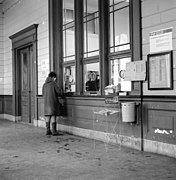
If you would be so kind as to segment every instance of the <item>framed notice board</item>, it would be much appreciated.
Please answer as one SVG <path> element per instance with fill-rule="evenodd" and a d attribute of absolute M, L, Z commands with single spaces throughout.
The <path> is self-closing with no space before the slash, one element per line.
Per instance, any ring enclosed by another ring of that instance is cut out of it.
<path fill-rule="evenodd" d="M 164 52 L 160 53 L 150 54 L 147 56 L 148 66 L 148 89 L 151 90 L 169 90 L 173 89 L 173 52 L 171 51 L 167 51 L 169 52 Z"/>

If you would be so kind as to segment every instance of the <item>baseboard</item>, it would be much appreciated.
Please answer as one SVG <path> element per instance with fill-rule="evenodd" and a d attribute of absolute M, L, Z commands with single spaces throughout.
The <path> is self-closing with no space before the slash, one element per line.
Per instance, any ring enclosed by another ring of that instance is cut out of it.
<path fill-rule="evenodd" d="M 155 153 L 165 155 L 176 158 L 176 145 L 172 144 L 169 144 L 161 142 L 149 140 L 144 139 L 144 151 Z"/>
<path fill-rule="evenodd" d="M 68 133 L 83 137 L 96 140 L 102 141 L 108 144 L 120 145 L 132 148 L 139 150 L 141 150 L 141 139 L 132 137 L 115 134 L 98 131 L 86 129 L 74 127 L 72 126 L 67 126 L 58 124 L 57 129 L 64 132 L 68 132 Z"/>
<path fill-rule="evenodd" d="M 46 127 L 45 122 L 44 120 L 33 120 L 33 123 L 35 127 L 40 127 L 45 128 Z"/>
<path fill-rule="evenodd" d="M 15 116 L 7 114 L 0 114 L 0 118 L 2 119 L 6 119 L 10 121 L 16 122 L 21 121 L 21 116 Z"/>

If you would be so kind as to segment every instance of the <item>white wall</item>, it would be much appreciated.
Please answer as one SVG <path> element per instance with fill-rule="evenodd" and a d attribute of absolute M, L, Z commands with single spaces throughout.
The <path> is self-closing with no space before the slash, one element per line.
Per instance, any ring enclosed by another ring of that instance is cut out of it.
<path fill-rule="evenodd" d="M 172 38 L 173 46 L 173 59 L 174 85 L 174 89 L 165 91 L 166 90 L 154 91 L 148 90 L 148 86 L 147 81 L 145 82 L 143 87 L 144 91 L 144 95 L 175 95 L 176 93 L 176 43 L 176 1 L 174 0 L 168 0 L 170 1 L 162 0 L 143 0 L 142 3 L 142 39 L 143 47 L 142 45 L 143 55 L 143 60 L 147 60 L 147 54 L 149 54 L 149 34 L 150 32 L 159 30 L 171 27 L 173 27 L 173 35 L 172 33 L 173 39 Z"/>
<path fill-rule="evenodd" d="M 3 94 L 4 88 L 4 62 L 3 47 L 3 15 L 0 13 L 0 94 Z M 2 7 L 2 5 L 0 5 L 0 11 L 1 13 Z"/>
<path fill-rule="evenodd" d="M 41 61 L 43 60 L 47 66 L 44 71 L 48 71 L 46 73 L 47 76 L 49 69 L 49 50 L 48 27 L 48 0 L 5 0 L 3 6 L 4 25 L 3 23 L 4 30 L 3 33 L 4 53 L 3 62 L 1 62 L 1 56 L 0 59 L 0 66 L 3 66 L 4 71 L 3 73 L 3 77 L 1 77 L 1 69 L 0 72 L 0 77 L 3 78 L 3 87 L 4 85 L 3 91 L 3 93 L 1 89 L 0 94 L 8 95 L 12 95 L 13 91 L 12 82 L 12 43 L 8 36 L 10 36 L 16 33 L 33 24 L 39 24 L 38 29 L 38 75 L 39 83 L 38 81 L 39 87 L 38 86 L 39 91 L 40 91 L 42 84 L 44 80 L 44 76 L 41 81 L 41 77 L 43 73 L 45 77 L 45 72 L 41 72 L 42 70 L 42 65 Z M 1 45 L 0 47 L 0 53 L 1 51 Z"/>

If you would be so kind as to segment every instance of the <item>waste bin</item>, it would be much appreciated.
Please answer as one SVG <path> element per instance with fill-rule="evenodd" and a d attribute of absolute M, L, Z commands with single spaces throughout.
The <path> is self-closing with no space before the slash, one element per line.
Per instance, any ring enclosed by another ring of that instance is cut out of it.
<path fill-rule="evenodd" d="M 124 102 L 126 103 L 122 103 L 122 121 L 125 122 L 135 122 L 135 102 Z"/>

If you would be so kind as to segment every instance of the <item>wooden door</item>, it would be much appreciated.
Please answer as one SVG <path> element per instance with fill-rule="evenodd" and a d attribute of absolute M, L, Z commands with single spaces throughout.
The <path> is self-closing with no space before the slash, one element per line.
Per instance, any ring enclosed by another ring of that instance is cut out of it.
<path fill-rule="evenodd" d="M 31 123 L 34 118 L 35 107 L 34 88 L 34 78 L 33 80 L 34 74 L 33 65 L 32 46 L 29 46 L 25 48 L 20 50 L 20 63 L 21 69 L 20 67 L 21 74 L 20 78 L 21 90 L 21 112 L 21 120 L 25 122 Z"/>

